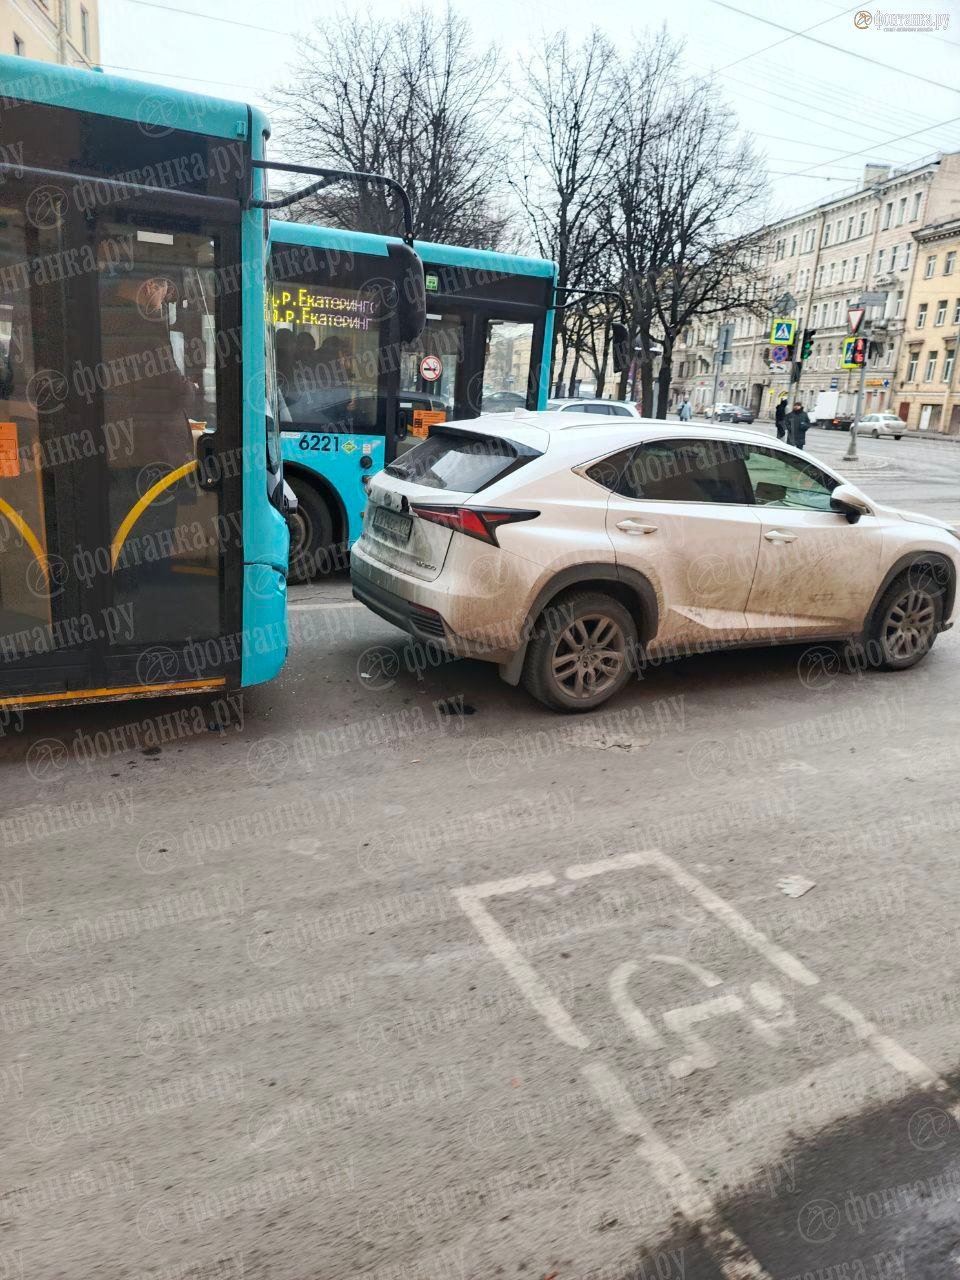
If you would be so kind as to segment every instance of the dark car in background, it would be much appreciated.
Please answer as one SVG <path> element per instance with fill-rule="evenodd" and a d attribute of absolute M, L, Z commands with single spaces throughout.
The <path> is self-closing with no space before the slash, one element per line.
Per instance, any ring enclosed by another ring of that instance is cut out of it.
<path fill-rule="evenodd" d="M 754 415 L 752 411 L 742 406 L 730 403 L 721 402 L 707 407 L 704 411 L 704 416 L 715 422 L 724 422 L 736 424 L 752 424 L 754 420 Z"/>

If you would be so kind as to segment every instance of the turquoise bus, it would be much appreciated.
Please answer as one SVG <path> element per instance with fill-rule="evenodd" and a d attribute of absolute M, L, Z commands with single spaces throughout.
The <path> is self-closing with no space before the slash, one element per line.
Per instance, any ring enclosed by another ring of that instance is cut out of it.
<path fill-rule="evenodd" d="M 556 267 L 549 261 L 417 241 L 425 280 L 426 323 L 419 337 L 397 343 L 392 326 L 394 313 L 405 301 L 392 284 L 390 262 L 400 243 L 395 238 L 275 220 L 270 232 L 284 474 L 299 504 L 291 519 L 290 576 L 302 580 L 346 565 L 349 546 L 360 536 L 365 497 L 365 480 L 441 422 L 518 408 L 543 409 L 548 397 L 556 295 Z"/>
<path fill-rule="evenodd" d="M 266 161 L 267 121 L 251 106 L 17 57 L 0 57 L 0 710 L 255 685 L 278 674 L 286 655 L 286 585 L 289 539 L 274 373 L 268 254 L 269 211 L 351 174 Z M 412 250 L 409 202 L 401 191 L 407 233 L 387 263 L 403 299 L 394 331 L 411 338 L 423 324 L 422 267 Z M 269 200 L 265 171 L 277 168 L 316 179 L 302 191 Z M 364 180 L 396 186 L 375 174 Z"/>

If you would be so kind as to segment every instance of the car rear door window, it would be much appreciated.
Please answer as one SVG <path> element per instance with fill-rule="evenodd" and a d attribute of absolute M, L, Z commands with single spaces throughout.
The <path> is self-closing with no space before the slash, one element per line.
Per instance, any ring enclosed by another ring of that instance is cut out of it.
<path fill-rule="evenodd" d="M 654 442 L 640 446 L 622 473 L 617 493 L 640 500 L 748 504 L 752 502 L 752 493 L 743 460 L 744 446 L 732 441 L 671 440 Z"/>
<path fill-rule="evenodd" d="M 746 447 L 745 464 L 752 488 L 755 502 L 760 506 L 825 511 L 831 511 L 830 499 L 837 482 L 819 468 L 806 460 L 782 453 L 775 449 L 752 445 Z"/>

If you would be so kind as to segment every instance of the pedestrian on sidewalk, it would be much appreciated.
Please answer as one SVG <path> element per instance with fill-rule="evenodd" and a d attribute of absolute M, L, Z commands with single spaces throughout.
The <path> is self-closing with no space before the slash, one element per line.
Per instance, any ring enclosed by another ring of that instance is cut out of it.
<path fill-rule="evenodd" d="M 691 420 L 692 416 L 692 408 L 687 397 L 684 397 L 679 408 L 678 415 L 680 421 L 686 422 Z"/>
<path fill-rule="evenodd" d="M 786 429 L 784 425 L 784 420 L 786 412 L 786 396 L 782 395 L 778 401 L 775 410 L 775 422 L 777 438 L 782 440 L 786 435 Z"/>
<path fill-rule="evenodd" d="M 804 449 L 806 433 L 811 424 L 809 417 L 803 408 L 802 401 L 796 400 L 792 411 L 784 416 L 784 422 L 787 442 L 799 449 Z"/>

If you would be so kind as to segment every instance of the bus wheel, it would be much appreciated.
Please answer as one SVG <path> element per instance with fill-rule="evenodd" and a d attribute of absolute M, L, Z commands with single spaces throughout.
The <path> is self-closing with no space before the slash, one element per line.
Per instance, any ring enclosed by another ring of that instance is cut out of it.
<path fill-rule="evenodd" d="M 298 500 L 298 510 L 287 518 L 290 535 L 289 579 L 296 582 L 308 582 L 318 575 L 320 563 L 326 558 L 323 553 L 330 547 L 333 537 L 333 523 L 331 513 L 325 500 L 311 487 L 292 478 L 288 481 Z"/>

